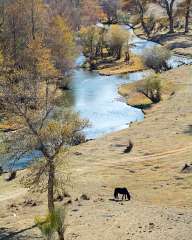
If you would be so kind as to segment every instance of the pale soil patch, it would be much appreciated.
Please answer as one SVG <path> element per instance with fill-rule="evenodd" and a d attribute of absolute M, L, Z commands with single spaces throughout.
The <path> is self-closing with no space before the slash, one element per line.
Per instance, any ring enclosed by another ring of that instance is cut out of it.
<path fill-rule="evenodd" d="M 151 36 L 149 40 L 151 40 L 159 43 L 163 45 L 174 52 L 174 53 L 188 57 L 192 57 L 192 32 L 190 31 L 189 33 L 185 34 L 181 32 L 176 32 L 172 34 L 167 34 L 169 33 L 163 32 L 157 33 Z M 134 30 L 134 31 L 136 35 L 142 38 L 147 39 L 146 35 L 144 34 L 142 29 L 140 28 L 142 27 L 139 27 Z"/>
<path fill-rule="evenodd" d="M 71 179 L 74 187 L 70 190 L 73 200 L 84 193 L 91 197 L 89 201 L 74 201 L 68 212 L 68 222 L 69 226 L 66 233 L 68 239 L 86 240 L 90 239 L 115 240 L 124 239 L 139 240 L 143 239 L 150 240 L 187 240 L 191 239 L 192 219 L 192 197 L 191 193 L 192 183 L 192 175 L 179 173 L 184 164 L 192 162 L 192 132 L 191 128 L 192 118 L 192 66 L 184 66 L 165 73 L 164 76 L 178 86 L 176 93 L 169 98 L 164 100 L 149 111 L 144 121 L 131 124 L 130 128 L 108 135 L 104 137 L 73 148 L 69 158 L 72 174 Z M 4 228 L 9 232 L 27 228 L 33 225 L 34 216 L 42 214 L 46 212 L 45 202 L 35 207 L 24 207 L 18 204 L 18 210 L 6 207 L 12 202 L 20 203 L 24 200 L 22 196 L 16 199 L 1 202 L 0 216 L 1 236 Z M 130 202 L 115 202 L 110 200 L 113 196 L 113 189 L 117 186 L 127 186 L 133 198 Z M 37 229 L 32 229 L 17 235 L 16 237 L 7 239 L 38 239 L 39 233 Z M 130 139 L 134 144 L 133 151 L 129 154 L 122 154 Z M 9 186 L 11 197 L 12 190 L 12 181 Z M 38 196 L 45 200 L 45 196 Z M 21 234 L 26 237 L 21 238 Z"/>

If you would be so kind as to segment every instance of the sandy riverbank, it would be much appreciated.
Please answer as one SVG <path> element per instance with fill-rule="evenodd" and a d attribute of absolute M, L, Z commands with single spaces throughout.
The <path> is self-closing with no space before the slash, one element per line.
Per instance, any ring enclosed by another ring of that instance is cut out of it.
<path fill-rule="evenodd" d="M 142 71 L 146 69 L 143 64 L 142 60 L 140 56 L 132 55 L 131 54 L 129 64 L 125 63 L 124 58 L 122 58 L 119 60 L 115 60 L 110 64 L 106 64 L 104 63 L 99 65 L 97 71 L 100 75 L 110 76 L 113 75 L 117 75 L 126 74 L 134 72 Z"/>
<path fill-rule="evenodd" d="M 118 90 L 119 94 L 125 98 L 128 105 L 145 110 L 145 109 L 149 109 L 154 106 L 151 104 L 153 104 L 151 100 L 138 91 L 138 88 L 143 85 L 144 81 L 145 80 L 141 80 L 127 84 L 124 84 L 119 87 Z M 163 100 L 167 99 L 172 95 L 174 94 L 176 90 L 179 86 L 169 79 L 169 78 L 170 77 L 165 74 L 161 74 L 160 78 L 161 80 L 161 99 Z"/>
<path fill-rule="evenodd" d="M 174 53 L 178 55 L 180 55 L 191 58 L 192 56 L 192 32 L 187 33 L 185 34 L 182 32 L 176 32 L 171 34 L 164 32 L 156 33 L 154 34 L 149 38 L 144 34 L 142 29 L 141 27 L 137 27 L 132 31 L 139 37 L 144 39 L 153 41 L 162 45 L 169 49 Z"/>
<path fill-rule="evenodd" d="M 74 187 L 69 190 L 73 200 L 84 192 L 91 197 L 89 201 L 73 201 L 68 211 L 68 222 L 69 226 L 66 233 L 67 239 L 97 239 L 113 240 L 126 239 L 137 240 L 144 239 L 148 240 L 165 239 L 169 240 L 190 239 L 192 226 L 192 199 L 191 195 L 192 175 L 179 173 L 184 163 L 191 163 L 192 147 L 192 133 L 191 129 L 192 115 L 192 66 L 183 66 L 167 72 L 163 75 L 177 86 L 175 94 L 164 100 L 150 109 L 144 121 L 133 123 L 129 128 L 73 148 L 69 157 L 70 167 L 73 174 L 71 178 Z M 32 207 L 23 205 L 26 192 L 19 185 L 17 180 L 7 184 L 0 178 L 1 193 L 0 198 L 1 205 L 0 214 L 0 236 L 13 232 L 23 230 L 22 232 L 5 239 L 39 239 L 39 230 L 30 228 L 33 224 L 34 216 L 45 213 L 45 196 L 30 196 L 39 200 L 37 206 Z M 130 191 L 133 199 L 129 202 L 115 202 L 110 200 L 113 196 L 113 190 L 115 186 L 126 186 Z M 134 142 L 133 151 L 129 154 L 122 154 L 130 139 Z M 10 207 L 10 203 L 15 203 L 16 207 Z"/>

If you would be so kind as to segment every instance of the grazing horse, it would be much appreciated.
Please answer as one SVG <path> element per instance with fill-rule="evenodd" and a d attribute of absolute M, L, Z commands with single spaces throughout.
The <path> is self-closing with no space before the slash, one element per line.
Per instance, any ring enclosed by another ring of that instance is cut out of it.
<path fill-rule="evenodd" d="M 129 144 L 123 152 L 124 153 L 130 153 L 131 152 L 134 145 L 133 144 L 130 140 L 129 143 Z"/>
<path fill-rule="evenodd" d="M 118 194 L 122 194 L 122 201 L 125 197 L 125 201 L 127 197 L 127 200 L 130 200 L 131 198 L 130 194 L 127 189 L 128 188 L 115 188 L 114 193 L 114 198 L 117 199 L 118 199 Z"/>

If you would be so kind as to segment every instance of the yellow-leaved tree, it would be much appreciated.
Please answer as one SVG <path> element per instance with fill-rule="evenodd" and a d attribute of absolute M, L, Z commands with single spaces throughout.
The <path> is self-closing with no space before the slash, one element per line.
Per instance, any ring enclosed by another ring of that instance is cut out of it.
<path fill-rule="evenodd" d="M 68 25 L 63 19 L 63 17 L 52 14 L 52 9 L 41 0 L 16 0 L 14 1 L 4 1 L 5 12 L 0 41 L 4 58 L 0 55 L 0 64 L 2 64 L 0 78 L 0 91 L 2 108 L 2 112 L 5 117 L 14 119 L 19 125 L 20 130 L 5 135 L 4 141 L 5 147 L 1 157 L 13 163 L 20 160 L 25 154 L 31 154 L 34 160 L 41 158 L 29 171 L 29 176 L 25 179 L 29 180 L 28 186 L 41 186 L 47 193 L 48 208 L 50 214 L 55 211 L 54 196 L 57 187 L 59 186 L 57 177 L 60 176 L 58 167 L 64 161 L 67 148 L 77 142 L 82 133 L 81 132 L 87 125 L 87 121 L 79 119 L 78 114 L 65 111 L 56 118 L 56 102 L 58 86 L 58 79 L 62 76 L 67 76 L 70 72 L 72 68 L 75 54 L 75 47 L 74 34 Z M 59 239 L 63 239 L 64 229 L 57 228 Z"/>

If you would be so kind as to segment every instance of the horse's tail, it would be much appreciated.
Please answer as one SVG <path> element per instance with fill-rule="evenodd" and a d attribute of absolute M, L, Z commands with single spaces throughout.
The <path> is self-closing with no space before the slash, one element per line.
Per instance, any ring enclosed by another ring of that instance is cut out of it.
<path fill-rule="evenodd" d="M 129 192 L 128 193 L 128 189 L 126 195 L 127 195 L 127 199 L 130 201 L 131 200 L 131 196 Z"/>

